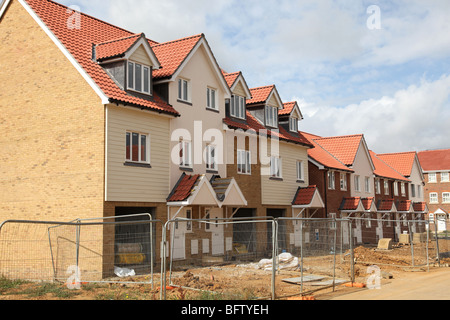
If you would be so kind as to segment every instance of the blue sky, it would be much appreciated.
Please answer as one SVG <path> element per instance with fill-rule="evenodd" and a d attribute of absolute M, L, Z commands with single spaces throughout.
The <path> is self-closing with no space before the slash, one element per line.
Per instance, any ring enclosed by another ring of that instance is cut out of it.
<path fill-rule="evenodd" d="M 289 0 L 279 1 L 193 0 L 189 1 L 173 0 L 58 0 L 61 4 L 78 6 L 82 11 L 134 32 L 145 32 L 148 37 L 159 43 L 204 32 L 221 67 L 230 72 L 242 71 L 250 87 L 275 84 L 284 102 L 298 100 L 305 118 L 300 125 L 301 130 L 325 136 L 364 133 L 370 149 L 378 153 L 450 148 L 450 0 L 398 0 L 394 1 L 338 0 Z M 377 6 L 379 15 L 367 10 L 372 6 Z"/>

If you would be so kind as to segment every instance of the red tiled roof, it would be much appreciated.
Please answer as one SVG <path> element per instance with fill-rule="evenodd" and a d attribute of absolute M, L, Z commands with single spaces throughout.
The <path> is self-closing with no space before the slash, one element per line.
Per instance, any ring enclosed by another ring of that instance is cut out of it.
<path fill-rule="evenodd" d="M 307 205 L 311 204 L 312 201 L 317 188 L 316 186 L 308 186 L 310 187 L 303 188 L 299 188 L 295 196 L 295 198 L 292 204 L 300 206 L 301 205 Z"/>
<path fill-rule="evenodd" d="M 423 151 L 418 153 L 419 161 L 423 170 L 426 171 L 433 171 L 450 170 L 450 149 L 444 149 L 442 150 Z"/>
<path fill-rule="evenodd" d="M 351 136 L 346 136 L 330 137 L 315 139 L 315 142 L 318 144 L 347 166 L 353 165 L 356 155 L 364 135 L 349 135 Z"/>
<path fill-rule="evenodd" d="M 406 212 L 410 211 L 412 203 L 412 201 L 410 200 L 402 200 L 398 202 L 396 206 L 398 211 L 405 212 Z"/>
<path fill-rule="evenodd" d="M 109 58 L 121 56 L 125 54 L 131 46 L 135 44 L 143 34 L 136 34 L 134 35 L 102 43 L 95 46 L 95 56 L 98 62 Z"/>
<path fill-rule="evenodd" d="M 177 111 L 171 106 L 164 102 L 160 97 L 155 94 L 153 96 L 153 101 L 140 98 L 129 95 L 117 85 L 99 64 L 92 60 L 92 48 L 93 44 L 100 44 L 109 42 L 115 39 L 119 39 L 133 36 L 136 34 L 117 27 L 85 14 L 81 13 L 80 18 L 81 28 L 77 29 L 71 29 L 67 27 L 67 23 L 68 19 L 72 13 L 67 7 L 49 0 L 25 0 L 31 8 L 47 26 L 52 33 L 56 36 L 63 45 L 101 90 L 111 101 L 150 109 L 155 111 L 174 115 L 178 115 Z M 148 40 L 150 45 L 157 44 L 154 41 Z"/>
<path fill-rule="evenodd" d="M 231 88 L 234 84 L 241 73 L 242 72 L 226 73 L 226 72 L 222 70 L 222 73 L 229 87 Z"/>
<path fill-rule="evenodd" d="M 380 177 L 410 182 L 410 180 L 401 175 L 401 174 L 387 164 L 376 155 L 373 151 L 369 151 L 373 162 L 375 167 L 374 174 Z"/>
<path fill-rule="evenodd" d="M 370 210 L 372 206 L 373 202 L 374 204 L 375 199 L 374 197 L 370 197 L 368 198 L 362 198 L 361 201 L 363 206 L 365 210 Z"/>
<path fill-rule="evenodd" d="M 276 137 L 281 140 L 294 143 L 303 145 L 308 147 L 312 147 L 312 144 L 300 133 L 296 135 L 288 133 L 284 128 L 280 127 L 278 132 L 271 130 L 266 129 L 258 120 L 253 117 L 249 111 L 247 111 L 247 122 L 236 121 L 230 118 L 225 118 L 223 121 L 228 127 L 236 129 L 241 129 L 245 131 L 250 130 L 254 130 L 256 134 L 260 134 L 262 130 L 266 130 L 269 137 Z"/>
<path fill-rule="evenodd" d="M 337 159 L 331 154 L 314 141 L 315 139 L 319 139 L 322 137 L 304 132 L 300 133 L 315 147 L 308 150 L 308 155 L 314 160 L 318 162 L 324 166 L 328 168 L 346 171 L 352 172 L 354 171 L 350 169 Z"/>
<path fill-rule="evenodd" d="M 426 202 L 415 202 L 413 205 L 414 211 L 417 212 L 425 212 L 427 210 L 427 206 Z"/>
<path fill-rule="evenodd" d="M 340 210 L 356 210 L 361 200 L 361 198 L 359 197 L 347 197 L 343 198 L 340 208 Z"/>
<path fill-rule="evenodd" d="M 377 206 L 378 211 L 391 211 L 392 208 L 394 204 L 394 199 L 387 199 L 383 200 L 379 200 Z"/>
<path fill-rule="evenodd" d="M 154 70 L 153 75 L 155 79 L 169 78 L 178 70 L 181 65 L 197 44 L 204 36 L 203 34 L 199 34 L 193 36 L 154 45 L 152 49 L 160 62 L 162 66 L 162 68 L 158 70 Z"/>
<path fill-rule="evenodd" d="M 247 105 L 262 103 L 267 101 L 270 95 L 275 88 L 275 85 L 269 85 L 271 86 L 266 86 L 254 88 L 250 89 L 250 90 L 252 98 L 253 99 L 247 100 Z"/>
<path fill-rule="evenodd" d="M 411 174 L 416 154 L 416 152 L 405 152 L 403 153 L 380 154 L 377 154 L 378 157 L 405 177 L 409 177 Z"/>
<path fill-rule="evenodd" d="M 178 202 L 187 200 L 191 194 L 195 185 L 200 177 L 200 175 L 189 175 L 183 174 L 169 197 L 167 200 L 169 202 Z"/>
<path fill-rule="evenodd" d="M 279 115 L 290 115 L 294 108 L 296 104 L 296 102 L 288 102 L 283 104 L 284 108 L 285 109 L 279 110 Z"/>

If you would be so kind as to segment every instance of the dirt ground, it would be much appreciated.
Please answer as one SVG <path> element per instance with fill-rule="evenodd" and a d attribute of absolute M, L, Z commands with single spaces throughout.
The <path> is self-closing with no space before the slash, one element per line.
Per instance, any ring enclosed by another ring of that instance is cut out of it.
<path fill-rule="evenodd" d="M 198 268 L 180 268 L 172 273 L 167 282 L 173 285 L 166 290 L 167 300 L 240 300 L 271 299 L 272 271 L 260 269 L 256 263 L 217 264 Z M 128 283 L 110 284 L 99 284 L 83 283 L 80 290 L 69 290 L 66 284 L 42 284 L 23 282 L 9 282 L 3 279 L 0 283 L 0 300 L 160 300 L 160 275 L 155 273 L 153 289 L 150 284 L 133 284 L 133 282 L 144 280 L 141 276 L 122 279 Z M 304 294 L 317 300 L 326 300 L 353 292 L 358 289 L 346 287 L 343 282 L 349 282 L 351 273 L 350 265 L 350 255 L 345 253 L 338 256 L 336 260 L 337 266 L 335 276 L 336 282 L 333 290 L 333 282 L 326 282 L 333 279 L 332 263 L 334 256 L 304 258 L 303 276 L 305 280 L 303 288 L 299 285 L 298 279 L 302 276 L 301 270 L 294 268 L 283 269 L 275 274 L 275 292 L 277 299 L 285 300 L 292 299 L 299 299 L 302 288 Z M 381 271 L 381 284 L 384 285 L 412 275 L 420 277 L 436 269 L 435 261 L 431 261 L 430 266 L 422 265 L 411 266 L 411 251 L 409 246 L 401 246 L 383 252 L 373 248 L 360 247 L 355 249 L 354 254 L 355 265 L 354 270 L 356 283 L 366 283 L 368 277 L 367 268 L 374 265 L 378 266 Z M 441 259 L 441 269 L 450 266 L 450 258 Z M 308 277 L 316 277 L 314 281 L 305 282 Z"/>

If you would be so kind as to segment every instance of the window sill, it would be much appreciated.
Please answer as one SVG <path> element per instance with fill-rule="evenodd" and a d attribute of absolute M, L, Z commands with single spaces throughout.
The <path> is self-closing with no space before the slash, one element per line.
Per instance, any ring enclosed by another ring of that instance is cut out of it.
<path fill-rule="evenodd" d="M 217 109 L 215 109 L 207 107 L 206 106 L 206 110 L 209 111 L 217 113 L 219 113 L 221 112 Z"/>
<path fill-rule="evenodd" d="M 179 167 L 180 170 L 186 172 L 192 172 L 194 171 L 193 168 L 187 167 Z"/>
<path fill-rule="evenodd" d="M 207 168 L 206 173 L 217 174 L 218 174 L 218 170 L 214 170 L 208 169 Z"/>
<path fill-rule="evenodd" d="M 152 168 L 150 164 L 146 163 L 127 162 L 126 163 L 125 161 L 124 166 L 134 167 L 147 168 Z"/>
<path fill-rule="evenodd" d="M 305 183 L 305 181 L 301 179 L 297 179 L 297 181 L 295 182 L 300 183 Z"/>
<path fill-rule="evenodd" d="M 177 99 L 177 102 L 185 104 L 191 106 L 193 106 L 192 102 L 187 101 L 183 100 Z"/>
<path fill-rule="evenodd" d="M 268 179 L 272 180 L 277 181 L 283 181 L 283 178 L 279 177 L 271 177 Z"/>

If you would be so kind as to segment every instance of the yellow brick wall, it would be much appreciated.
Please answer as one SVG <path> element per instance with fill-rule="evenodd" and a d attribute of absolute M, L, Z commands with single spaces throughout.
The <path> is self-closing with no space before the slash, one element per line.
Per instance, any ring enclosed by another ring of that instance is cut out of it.
<path fill-rule="evenodd" d="M 99 98 L 79 73 L 26 11 L 18 1 L 12 1 L 0 23 L 0 125 L 1 129 L 0 142 L 0 220 L 13 219 L 67 221 L 75 218 L 98 217 L 103 216 L 104 182 L 104 109 Z"/>

